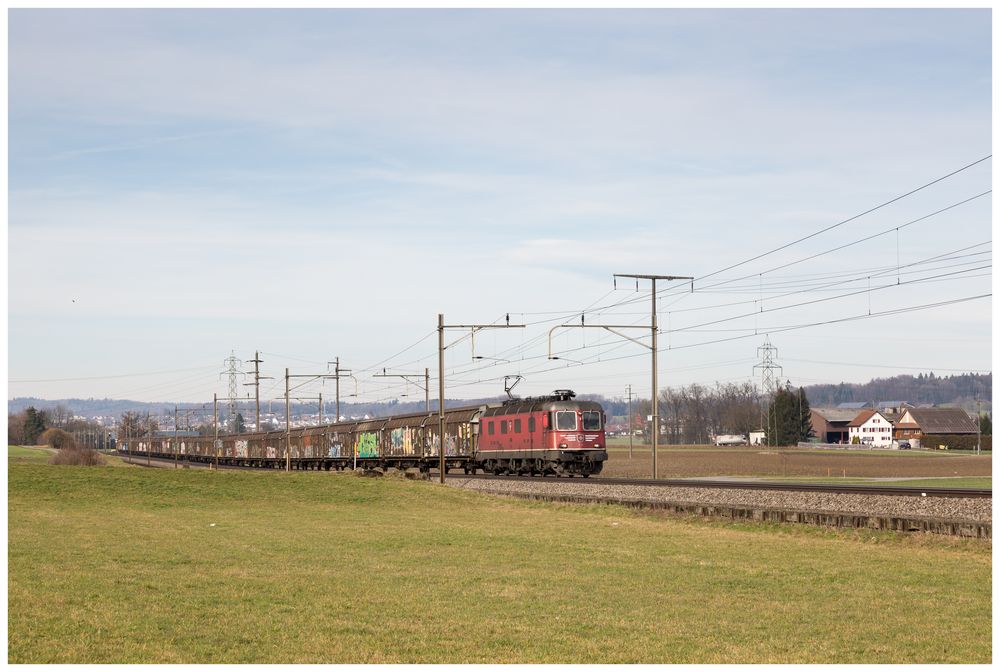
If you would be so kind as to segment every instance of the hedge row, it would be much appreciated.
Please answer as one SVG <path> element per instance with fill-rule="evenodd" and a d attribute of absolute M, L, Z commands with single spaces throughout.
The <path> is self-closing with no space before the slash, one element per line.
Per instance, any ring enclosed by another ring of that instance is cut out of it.
<path fill-rule="evenodd" d="M 920 439 L 920 447 L 928 449 L 936 449 L 940 445 L 946 445 L 950 449 L 958 449 L 975 450 L 977 443 L 977 435 L 973 434 L 944 434 L 940 435 L 926 435 Z M 982 451 L 991 450 L 992 446 L 992 435 L 982 435 L 980 439 Z"/>

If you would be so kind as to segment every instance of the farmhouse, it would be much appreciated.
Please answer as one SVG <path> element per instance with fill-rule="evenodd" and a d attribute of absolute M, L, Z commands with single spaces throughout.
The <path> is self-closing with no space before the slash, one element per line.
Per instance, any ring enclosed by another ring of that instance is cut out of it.
<path fill-rule="evenodd" d="M 866 410 L 857 414 L 855 418 L 848 423 L 850 442 L 854 444 L 856 436 L 859 443 L 875 446 L 891 446 L 893 441 L 893 425 L 882 413 L 872 410 Z"/>
<path fill-rule="evenodd" d="M 908 408 L 896 423 L 894 435 L 897 440 L 909 440 L 916 447 L 922 444 L 926 447 L 933 447 L 937 445 L 947 445 L 952 437 L 958 435 L 975 435 L 977 431 L 977 424 L 964 410 L 956 408 Z"/>
<path fill-rule="evenodd" d="M 811 408 L 810 413 L 811 424 L 815 435 L 822 443 L 847 443 L 850 439 L 848 424 L 859 414 L 857 410 L 838 408 Z"/>

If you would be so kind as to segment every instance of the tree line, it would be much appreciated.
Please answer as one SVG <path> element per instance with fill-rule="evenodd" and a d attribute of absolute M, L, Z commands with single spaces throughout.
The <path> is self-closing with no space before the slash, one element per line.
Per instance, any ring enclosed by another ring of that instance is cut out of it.
<path fill-rule="evenodd" d="M 92 437 L 95 445 L 107 445 L 106 435 L 109 430 L 95 422 L 74 417 L 73 411 L 61 404 L 49 409 L 40 409 L 30 406 L 18 412 L 8 414 L 8 443 L 12 445 L 38 445 L 46 442 L 42 437 L 47 430 L 58 430 L 72 437 L 84 435 Z M 58 441 L 66 441 L 61 437 Z"/>
<path fill-rule="evenodd" d="M 658 442 L 675 445 L 712 443 L 715 437 L 721 435 L 738 435 L 749 437 L 751 432 L 764 431 L 766 443 L 773 445 L 791 445 L 811 437 L 810 405 L 804 389 L 788 387 L 778 389 L 771 397 L 763 396 L 751 382 L 716 384 L 713 388 L 697 384 L 662 390 L 659 397 L 660 435 Z M 652 414 L 652 405 L 649 400 L 641 399 L 633 403 L 633 428 L 639 430 L 647 444 L 651 439 L 652 426 L 648 419 Z"/>
<path fill-rule="evenodd" d="M 977 400 L 991 401 L 992 389 L 992 374 L 978 374 L 966 373 L 940 377 L 931 372 L 927 374 L 921 373 L 916 376 L 907 374 L 884 378 L 876 378 L 862 384 L 847 383 L 812 385 L 806 388 L 811 399 L 819 406 L 830 406 L 845 402 L 902 400 L 915 404 L 962 404 Z"/>

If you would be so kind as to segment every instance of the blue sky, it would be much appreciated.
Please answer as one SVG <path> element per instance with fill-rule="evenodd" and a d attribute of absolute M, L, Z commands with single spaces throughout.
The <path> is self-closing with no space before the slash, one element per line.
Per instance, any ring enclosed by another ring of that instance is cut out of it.
<path fill-rule="evenodd" d="M 496 394 L 502 374 L 522 373 L 527 394 L 563 387 L 611 395 L 648 386 L 648 354 L 595 330 L 561 330 L 553 346 L 576 351 L 586 366 L 546 361 L 545 333 L 561 317 L 633 298 L 611 284 L 615 271 L 704 276 L 869 209 L 992 153 L 990 10 L 309 11 L 13 10 L 9 14 L 8 243 L 9 396 L 105 396 L 194 401 L 225 391 L 216 373 L 231 350 L 245 359 L 264 350 L 266 373 L 316 369 L 335 356 L 362 373 L 433 331 L 439 311 L 451 322 L 493 322 L 509 312 L 530 329 L 478 335 L 475 354 L 511 361 L 473 361 L 468 342 L 452 348 L 448 360 L 456 397 Z M 671 346 L 691 345 L 661 357 L 664 385 L 750 379 L 761 329 L 833 319 L 991 293 L 990 194 L 884 237 L 778 271 L 768 269 L 895 227 L 991 189 L 993 161 L 986 161 L 909 198 L 712 280 L 761 273 L 756 294 L 746 281 L 661 299 Z M 855 381 L 923 369 L 990 370 L 992 301 L 988 298 L 899 315 L 772 334 L 792 383 Z M 727 300 L 760 300 L 768 280 L 800 289 L 836 272 L 841 283 L 764 303 L 777 307 L 855 290 L 859 274 L 896 271 L 914 282 L 859 295 L 748 318 L 740 305 L 708 309 Z M 648 321 L 647 300 L 587 314 L 590 324 Z M 384 366 L 437 367 L 433 337 Z M 361 395 L 378 400 L 414 390 L 362 377 Z M 740 332 L 692 331 L 704 315 Z M 978 244 L 963 257 L 928 263 L 926 258 Z M 729 333 L 745 339 L 705 345 Z"/>

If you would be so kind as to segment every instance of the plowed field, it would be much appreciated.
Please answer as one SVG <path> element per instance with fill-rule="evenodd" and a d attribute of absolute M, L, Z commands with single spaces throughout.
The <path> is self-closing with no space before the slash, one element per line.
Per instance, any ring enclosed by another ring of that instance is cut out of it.
<path fill-rule="evenodd" d="M 762 450 L 758 448 L 725 448 L 702 447 L 686 449 L 659 449 L 657 455 L 659 478 L 706 476 L 791 476 L 814 477 L 906 477 L 953 477 L 992 476 L 991 455 L 951 455 L 936 453 L 871 454 L 855 451 Z M 648 447 L 636 447 L 630 460 L 626 450 L 612 448 L 601 477 L 649 477 L 651 473 L 651 456 Z"/>

